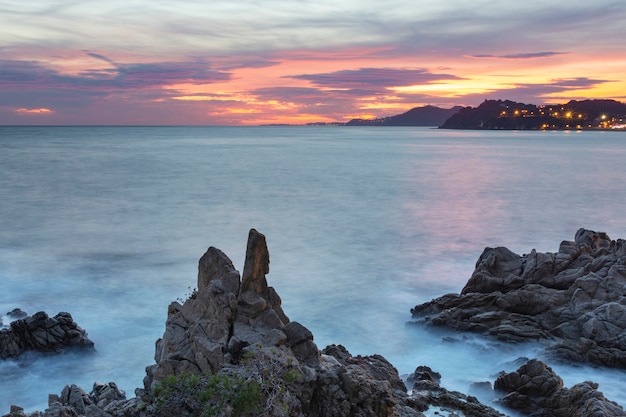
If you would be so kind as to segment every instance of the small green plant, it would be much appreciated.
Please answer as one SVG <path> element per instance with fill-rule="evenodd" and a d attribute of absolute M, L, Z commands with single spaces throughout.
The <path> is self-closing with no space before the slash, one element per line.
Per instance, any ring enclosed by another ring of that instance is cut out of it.
<path fill-rule="evenodd" d="M 213 417 L 226 415 L 236 417 L 251 416 L 254 411 L 259 409 L 262 403 L 263 395 L 260 384 L 255 380 L 244 380 L 243 378 L 231 376 L 223 374 L 213 374 L 208 379 L 205 387 L 200 393 L 198 398 L 203 408 L 202 417 Z"/>
<path fill-rule="evenodd" d="M 156 411 L 167 415 L 172 412 L 178 407 L 182 399 L 193 397 L 201 382 L 200 376 L 190 373 L 182 373 L 178 375 L 169 375 L 155 385 L 153 392 L 155 399 L 155 403 Z"/>
<path fill-rule="evenodd" d="M 283 376 L 283 380 L 288 384 L 290 384 L 302 378 L 302 374 L 301 373 L 294 369 L 290 369 L 285 372 Z"/>
<path fill-rule="evenodd" d="M 264 401 L 263 408 L 265 415 L 291 415 L 293 407 L 297 407 L 297 401 L 289 386 L 304 377 L 299 370 L 294 365 L 292 358 L 286 355 L 284 350 L 276 347 L 268 348 L 246 352 L 242 358 L 242 363 L 245 367 L 248 378 L 254 378 L 259 384 L 262 389 Z"/>
<path fill-rule="evenodd" d="M 262 389 L 258 381 L 219 373 L 208 376 L 200 376 L 188 373 L 184 373 L 177 375 L 168 375 L 155 386 L 153 393 L 155 400 L 155 409 L 157 416 L 232 417 L 247 417 L 256 416 L 264 401 Z"/>

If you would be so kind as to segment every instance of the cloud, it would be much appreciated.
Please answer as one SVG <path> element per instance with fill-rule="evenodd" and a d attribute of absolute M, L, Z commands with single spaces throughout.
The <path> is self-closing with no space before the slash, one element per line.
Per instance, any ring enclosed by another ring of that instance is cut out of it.
<path fill-rule="evenodd" d="M 93 57 L 94 58 L 111 64 L 117 66 L 117 65 L 114 61 L 103 55 L 87 51 L 82 51 L 84 52 L 89 56 Z"/>
<path fill-rule="evenodd" d="M 555 79 L 551 85 L 556 87 L 560 87 L 565 90 L 582 89 L 594 87 L 598 85 L 604 83 L 611 82 L 614 80 L 593 79 L 585 77 L 576 77 L 578 78 L 564 79 Z"/>
<path fill-rule="evenodd" d="M 471 105 L 477 104 L 487 99 L 508 99 L 519 102 L 537 104 L 553 103 L 562 99 L 566 100 L 575 99 L 583 99 L 587 97 L 582 96 L 578 97 L 575 92 L 592 88 L 612 81 L 609 80 L 580 77 L 581 78 L 563 79 L 554 79 L 547 83 L 520 83 L 502 88 L 495 87 L 490 91 L 485 93 L 473 94 L 451 97 L 448 103 L 453 104 L 465 103 Z"/>
<path fill-rule="evenodd" d="M 15 110 L 16 113 L 21 114 L 25 114 L 42 115 L 49 114 L 53 112 L 51 109 L 45 108 L 19 108 Z"/>
<path fill-rule="evenodd" d="M 96 123 L 136 123 L 173 123 L 176 118 L 183 123 L 198 123 L 205 114 L 201 109 L 191 109 L 187 106 L 174 104 L 172 98 L 180 93 L 170 86 L 178 84 L 208 84 L 224 82 L 231 79 L 231 73 L 214 69 L 210 64 L 200 61 L 139 63 L 119 64 L 103 55 L 89 52 L 88 56 L 107 63 L 107 68 L 98 68 L 98 63 L 71 74 L 62 73 L 62 67 L 50 67 L 39 61 L 11 60 L 0 60 L 0 107 L 5 109 L 1 122 L 10 123 L 10 115 L 47 115 L 46 119 L 52 123 L 71 124 L 100 120 Z M 51 113 L 36 109 L 53 109 Z M 185 108 L 182 113 L 176 109 Z"/>
<path fill-rule="evenodd" d="M 500 55 L 484 54 L 470 55 L 470 57 L 477 58 L 491 58 L 514 59 L 529 59 L 538 58 L 549 57 L 557 55 L 567 54 L 567 52 L 533 52 L 529 53 L 522 53 L 514 54 Z"/>
<path fill-rule="evenodd" d="M 240 59 L 235 62 L 227 64 L 223 64 L 219 66 L 220 70 L 227 71 L 238 69 L 248 68 L 255 69 L 263 68 L 280 65 L 281 62 L 278 60 L 256 59 Z"/>
<path fill-rule="evenodd" d="M 75 75 L 63 74 L 36 61 L 0 60 L 0 86 L 6 90 L 69 89 L 87 89 L 96 90 L 135 89 L 156 88 L 179 83 L 205 84 L 228 81 L 231 77 L 230 73 L 212 69 L 210 64 L 201 61 L 183 62 L 164 62 L 129 64 L 118 64 L 102 55 L 87 53 L 90 56 L 114 65 L 114 67 L 105 69 L 99 68 L 86 69 Z"/>
<path fill-rule="evenodd" d="M 266 100 L 270 100 L 278 98 L 291 100 L 295 99 L 300 100 L 322 100 L 328 98 L 329 93 L 317 88 L 303 87 L 286 87 L 278 86 L 276 87 L 271 87 L 255 89 L 249 92 L 260 99 Z"/>
<path fill-rule="evenodd" d="M 407 86 L 419 84 L 431 83 L 436 81 L 461 79 L 459 77 L 448 74 L 438 74 L 432 73 L 425 69 L 415 69 L 407 68 L 403 69 L 389 68 L 361 68 L 357 70 L 345 70 L 327 73 L 307 74 L 289 76 L 285 77 L 309 81 L 315 85 L 333 88 L 382 88 L 398 86 Z"/>

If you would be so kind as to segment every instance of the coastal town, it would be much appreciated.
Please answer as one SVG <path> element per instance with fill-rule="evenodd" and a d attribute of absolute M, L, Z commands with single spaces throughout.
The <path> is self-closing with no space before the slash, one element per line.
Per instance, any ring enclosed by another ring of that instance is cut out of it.
<path fill-rule="evenodd" d="M 353 119 L 345 123 L 338 122 L 330 123 L 308 123 L 308 125 L 343 126 L 436 126 L 444 129 L 511 130 L 605 130 L 626 131 L 626 104 L 615 100 L 603 99 L 577 101 L 573 99 L 564 104 L 528 104 L 507 100 L 486 100 L 477 107 L 466 107 L 456 106 L 448 109 L 429 105 L 413 108 L 402 114 L 373 119 Z"/>
<path fill-rule="evenodd" d="M 587 100 L 581 101 L 571 100 L 565 104 L 543 105 L 525 104 L 507 100 L 487 100 L 475 108 L 469 107 L 463 108 L 453 115 L 442 124 L 441 128 L 460 129 L 489 129 L 536 130 L 626 130 L 626 104 L 613 100 Z"/>
<path fill-rule="evenodd" d="M 553 119 L 540 124 L 542 129 L 555 129 L 559 128 L 572 129 L 626 129 L 626 115 L 619 113 L 618 114 L 606 112 L 591 115 L 582 111 L 577 111 L 565 106 L 552 106 L 542 105 L 530 110 L 525 108 L 520 109 L 516 108 L 512 109 L 502 110 L 499 117 L 504 118 L 534 118 Z"/>

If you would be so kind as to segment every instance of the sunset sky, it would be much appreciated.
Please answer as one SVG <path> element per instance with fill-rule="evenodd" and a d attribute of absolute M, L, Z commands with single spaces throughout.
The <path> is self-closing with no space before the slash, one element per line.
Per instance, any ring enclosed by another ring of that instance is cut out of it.
<path fill-rule="evenodd" d="M 242 125 L 345 121 L 358 117 L 382 117 L 401 113 L 415 107 L 429 104 L 447 108 L 457 105 L 477 105 L 486 99 L 501 98 L 536 104 L 591 98 L 610 98 L 622 101 L 626 98 L 626 7 L 623 0 L 573 0 L 566 2 L 527 1 L 439 0 L 254 0 L 150 0 L 68 0 L 0 0 L 0 124 Z"/>

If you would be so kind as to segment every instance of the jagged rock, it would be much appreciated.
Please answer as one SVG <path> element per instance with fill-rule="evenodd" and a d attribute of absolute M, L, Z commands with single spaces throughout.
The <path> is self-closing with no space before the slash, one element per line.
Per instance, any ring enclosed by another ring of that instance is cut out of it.
<path fill-rule="evenodd" d="M 438 411 L 434 411 L 434 415 L 462 416 L 491 417 L 506 417 L 503 413 L 493 408 L 479 402 L 475 397 L 454 391 L 450 391 L 440 386 L 441 375 L 428 367 L 424 366 L 419 366 L 414 373 L 407 378 L 407 382 L 411 384 L 412 390 L 411 399 L 415 408 L 421 411 L 431 410 L 430 416 L 435 408 Z"/>
<path fill-rule="evenodd" d="M 533 358 L 516 371 L 499 376 L 494 384 L 494 390 L 503 392 L 505 396 L 499 400 L 502 404 L 531 416 L 570 417 L 597 417 L 626 416 L 622 407 L 606 399 L 601 392 L 597 391 L 598 385 L 592 382 L 585 382 L 577 384 L 570 388 L 564 388 L 562 379 L 549 367 L 544 363 Z"/>
<path fill-rule="evenodd" d="M 169 308 L 166 330 L 162 339 L 157 342 L 156 365 L 147 369 L 144 393 L 150 393 L 167 375 L 178 375 L 183 379 L 188 371 L 202 376 L 197 382 L 199 389 L 209 383 L 207 375 L 223 375 L 261 381 L 264 395 L 271 399 L 264 407 L 262 414 L 272 416 L 289 411 L 288 415 L 325 416 L 419 416 L 419 412 L 412 408 L 404 385 L 394 367 L 380 356 L 354 357 L 342 347 L 331 347 L 320 353 L 313 339 L 313 334 L 302 324 L 290 321 L 282 310 L 280 298 L 274 289 L 267 284 L 266 275 L 269 271 L 269 254 L 264 236 L 253 229 L 249 233 L 244 270 L 241 279 L 226 255 L 214 248 L 210 248 L 200 261 L 197 293 L 183 304 L 173 303 Z M 183 404 L 174 395 L 167 397 L 168 413 L 185 414 L 189 403 Z"/>
<path fill-rule="evenodd" d="M 199 261 L 197 290 L 183 304 L 176 302 L 169 305 L 165 334 L 156 343 L 154 365 L 147 367 L 144 388 L 135 390 L 136 398 L 127 399 L 114 383 L 105 384 L 95 383 L 89 394 L 75 385 L 66 386 L 60 395 L 50 395 L 48 409 L 43 413 L 34 413 L 26 417 L 190 417 L 200 415 L 240 416 L 355 417 L 424 417 L 423 410 L 437 415 L 499 417 L 504 415 L 467 395 L 449 391 L 439 385 L 440 374 L 426 367 L 418 367 L 410 379 L 414 387 L 410 394 L 393 365 L 380 355 L 352 356 L 342 345 L 331 345 L 321 351 L 316 346 L 312 333 L 302 324 L 289 320 L 282 310 L 280 299 L 272 287 L 267 286 L 266 275 L 269 270 L 269 255 L 263 235 L 252 229 L 249 235 L 243 279 L 239 274 L 228 257 L 216 248 L 210 247 Z M 548 404 L 555 409 L 565 407 L 565 400 L 585 399 L 585 410 L 613 410 L 612 404 L 593 400 L 603 398 L 583 383 L 581 388 L 567 392 Z M 621 312 L 618 307 L 612 307 L 598 312 L 597 316 L 610 321 Z M 17 407 L 10 409 L 18 416 L 23 416 L 23 411 Z M 588 332 L 597 331 L 597 326 L 589 325 Z M 483 317 L 485 324 L 494 318 Z M 461 295 L 449 299 L 464 299 Z M 510 272 L 508 267 L 501 270 Z"/>
<path fill-rule="evenodd" d="M 535 340 L 547 342 L 549 352 L 561 358 L 614 367 L 626 367 L 626 260 L 624 240 L 613 241 L 605 234 L 579 228 L 573 242 L 561 242 L 558 253 L 539 253 L 532 249 L 530 254 L 519 256 L 505 248 L 486 248 L 477 261 L 475 270 L 460 294 L 449 294 L 415 307 L 412 311 L 415 321 L 467 331 L 479 332 L 494 336 L 500 340 L 513 342 Z"/>
<path fill-rule="evenodd" d="M 280 299 L 273 288 L 268 286 L 265 276 L 269 271 L 269 254 L 264 236 L 253 229 L 249 233 L 243 281 L 229 258 L 217 248 L 210 247 L 200 260 L 198 270 L 198 290 L 182 305 L 175 301 L 169 306 L 165 334 L 157 341 L 155 357 L 156 365 L 149 368 L 145 387 L 150 389 L 155 382 L 167 375 L 186 372 L 203 373 L 214 373 L 233 360 L 237 359 L 243 347 L 262 342 L 266 334 L 272 330 L 281 330 L 290 322 L 282 310 Z M 282 339 L 278 337 L 274 342 L 280 345 Z"/>
<path fill-rule="evenodd" d="M 56 353 L 68 348 L 85 348 L 92 349 L 94 344 L 87 336 L 87 332 L 76 324 L 69 313 L 62 312 L 51 318 L 44 312 L 40 312 L 11 322 L 9 328 L 0 330 L 0 358 L 16 357 L 27 351 L 34 351 L 50 353 Z"/>
<path fill-rule="evenodd" d="M 422 381 L 429 381 L 434 383 L 439 384 L 441 380 L 441 374 L 432 370 L 430 367 L 424 366 L 418 366 L 412 374 L 408 376 L 407 381 L 409 384 L 413 384 L 418 383 Z"/>
<path fill-rule="evenodd" d="M 7 316 L 13 319 L 19 319 L 27 317 L 28 314 L 19 308 L 14 308 L 14 309 L 6 313 Z"/>
<path fill-rule="evenodd" d="M 119 389 L 114 382 L 110 382 L 106 384 L 96 382 L 93 386 L 91 397 L 96 405 L 100 408 L 105 409 L 112 404 L 126 399 L 125 392 Z"/>

